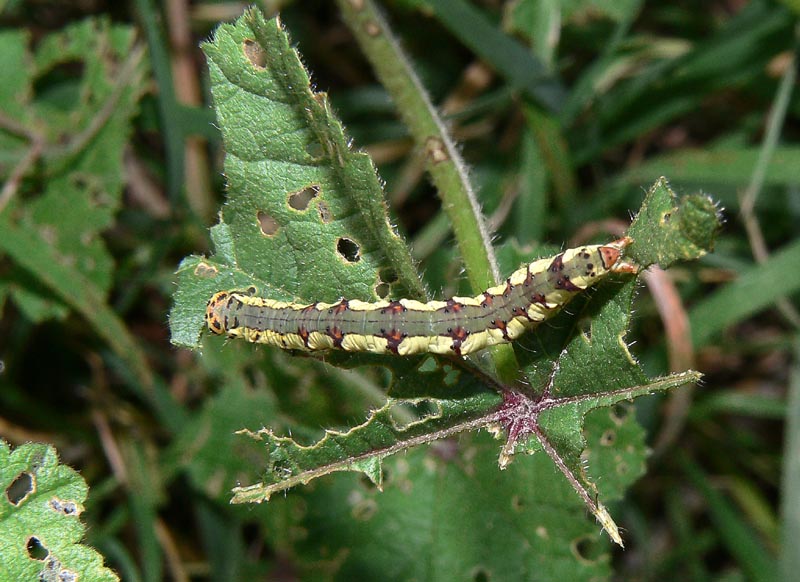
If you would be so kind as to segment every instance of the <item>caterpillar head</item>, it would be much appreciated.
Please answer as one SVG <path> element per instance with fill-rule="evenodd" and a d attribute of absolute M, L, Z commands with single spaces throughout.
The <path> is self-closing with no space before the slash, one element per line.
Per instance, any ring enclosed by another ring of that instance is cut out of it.
<path fill-rule="evenodd" d="M 222 335 L 226 333 L 226 322 L 221 312 L 226 305 L 230 297 L 230 293 L 226 291 L 220 291 L 213 295 L 207 304 L 205 318 L 207 326 L 211 332 Z"/>
<path fill-rule="evenodd" d="M 626 236 L 599 247 L 599 252 L 604 266 L 606 270 L 616 273 L 629 273 L 634 274 L 638 272 L 639 268 L 637 265 L 621 259 L 624 249 L 634 241 L 629 237 Z"/>

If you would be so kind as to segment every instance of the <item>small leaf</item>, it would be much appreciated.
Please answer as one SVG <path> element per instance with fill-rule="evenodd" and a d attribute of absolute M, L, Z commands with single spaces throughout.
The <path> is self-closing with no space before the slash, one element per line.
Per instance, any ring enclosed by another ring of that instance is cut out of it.
<path fill-rule="evenodd" d="M 272 494 L 337 471 L 351 471 L 364 472 L 375 485 L 381 485 L 380 462 L 382 458 L 408 448 L 489 424 L 482 418 L 495 409 L 498 398 L 488 392 L 467 399 L 450 400 L 432 399 L 410 402 L 423 403 L 432 411 L 429 415 L 405 425 L 398 425 L 392 415 L 392 410 L 398 401 L 391 399 L 381 408 L 372 412 L 366 422 L 345 432 L 326 431 L 325 437 L 311 446 L 302 446 L 290 438 L 277 436 L 269 429 L 265 428 L 255 432 L 246 430 L 242 432 L 268 451 L 268 465 L 263 482 L 254 485 L 235 488 L 232 503 L 259 502 L 268 500 Z"/>
<path fill-rule="evenodd" d="M 710 198 L 701 195 L 685 196 L 679 201 L 670 188 L 665 178 L 660 178 L 650 190 L 640 210 L 627 233 L 634 241 L 627 254 L 643 268 L 655 263 L 665 269 L 677 261 L 697 259 L 712 249 L 713 242 L 722 222 L 718 208 Z"/>
<path fill-rule="evenodd" d="M 88 490 L 85 481 L 72 469 L 59 463 L 54 447 L 42 444 L 25 444 L 12 451 L 5 441 L 0 440 L 0 489 L 4 493 L 0 499 L 0 546 L 2 553 L 0 564 L 0 580 L 58 580 L 77 579 L 101 582 L 118 580 L 117 576 L 103 565 L 103 559 L 95 550 L 79 543 L 85 532 L 85 527 L 80 518 Z"/>

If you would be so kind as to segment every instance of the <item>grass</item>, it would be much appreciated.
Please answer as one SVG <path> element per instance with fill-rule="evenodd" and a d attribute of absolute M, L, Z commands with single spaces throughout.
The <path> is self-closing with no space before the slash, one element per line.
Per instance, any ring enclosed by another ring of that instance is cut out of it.
<path fill-rule="evenodd" d="M 120 30 L 98 27 L 50 47 L 44 39 L 84 22 L 91 15 L 54 5 L 43 11 L 19 2 L 0 3 L 0 70 L 10 71 L 0 101 L 0 434 L 15 447 L 29 441 L 50 442 L 90 485 L 86 506 L 87 540 L 125 580 L 220 580 L 324 578 L 335 572 L 379 578 L 382 564 L 420 559 L 404 550 L 449 529 L 445 510 L 430 522 L 397 519 L 402 529 L 373 540 L 359 522 L 384 503 L 354 477 L 336 476 L 252 509 L 229 506 L 230 490 L 244 472 L 265 462 L 242 454 L 234 430 L 268 425 L 309 444 L 327 427 L 356 426 L 381 402 L 387 379 L 378 367 L 351 371 L 236 344 L 205 343 L 201 354 L 171 347 L 167 322 L 178 263 L 186 255 L 210 251 L 209 228 L 224 197 L 221 140 L 212 124 L 201 41 L 208 38 L 231 5 L 199 2 L 182 12 L 181 3 L 138 0 L 126 7 L 98 5 Z M 655 451 L 644 475 L 611 510 L 622 527 L 627 549 L 612 553 L 611 571 L 617 579 L 786 579 L 797 570 L 798 485 L 797 368 L 800 211 L 798 160 L 797 9 L 790 2 L 708 3 L 571 3 L 560 12 L 555 3 L 433 1 L 380 3 L 388 24 L 455 139 L 464 165 L 432 183 L 468 175 L 476 201 L 489 223 L 502 274 L 517 267 L 518 247 L 560 246 L 621 231 L 649 185 L 663 174 L 680 195 L 703 191 L 720 202 L 726 221 L 713 255 L 668 269 L 666 288 L 640 291 L 631 335 L 636 355 L 651 375 L 667 374 L 675 349 L 706 377 L 693 391 L 637 400 L 635 413 Z M 465 292 L 491 270 L 491 258 L 461 261 L 455 251 L 459 219 L 447 219 L 414 143 L 419 127 L 399 116 L 363 51 L 367 39 L 354 35 L 331 2 L 280 2 L 283 22 L 302 53 L 317 90 L 324 90 L 356 145 L 371 154 L 383 179 L 393 221 L 411 245 L 427 289 L 437 298 Z M 387 490 L 429 483 L 404 479 L 402 471 L 424 458 L 412 453 L 387 465 Z M 366 548 L 360 572 L 335 551 L 337 539 L 357 540 Z M 469 439 L 431 448 L 437 460 L 474 443 Z M 429 578 L 444 577 L 435 559 L 448 563 L 443 553 L 429 555 Z M 663 330 L 683 317 L 691 327 L 682 337 Z M 590 558 L 609 550 L 576 542 L 574 548 Z M 474 571 L 471 579 L 500 579 L 490 571 Z M 492 532 L 485 543 L 503 544 L 502 533 Z M 148 62 L 133 59 L 146 45 Z M 657 307 L 654 296 L 672 299 Z"/>

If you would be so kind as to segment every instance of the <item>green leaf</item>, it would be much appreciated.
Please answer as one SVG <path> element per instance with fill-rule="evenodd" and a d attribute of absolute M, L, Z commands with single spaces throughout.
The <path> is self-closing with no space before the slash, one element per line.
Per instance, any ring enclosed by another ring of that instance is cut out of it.
<path fill-rule="evenodd" d="M 52 446 L 31 443 L 20 446 L 13 451 L 5 441 L 0 440 L 0 488 L 4 492 L 0 499 L 0 545 L 3 549 L 0 564 L 0 580 L 56 580 L 77 579 L 98 581 L 117 581 L 118 577 L 103 565 L 103 557 L 91 548 L 79 543 L 86 530 L 80 519 L 88 489 L 84 480 L 70 467 L 59 464 L 56 452 Z"/>
<path fill-rule="evenodd" d="M 486 382 L 492 382 L 476 373 L 466 374 L 432 358 L 404 358 L 391 364 L 395 374 L 393 387 L 414 386 L 415 392 L 439 393 L 448 388 L 457 395 L 472 391 L 472 395 L 455 398 L 390 398 L 384 406 L 370 413 L 366 422 L 347 431 L 326 431 L 325 437 L 310 446 L 301 445 L 291 438 L 278 436 L 266 428 L 255 431 L 241 431 L 258 443 L 258 448 L 267 450 L 269 463 L 260 483 L 235 489 L 233 503 L 267 501 L 272 494 L 336 471 L 364 471 L 372 481 L 379 485 L 380 461 L 385 457 L 410 447 L 490 424 L 484 417 L 493 412 L 500 400 L 496 394 L 484 391 Z M 414 404 L 421 412 L 416 418 L 400 420 L 397 414 L 401 402 Z"/>
<path fill-rule="evenodd" d="M 110 226 L 120 205 L 124 175 L 122 159 L 139 99 L 145 88 L 144 75 L 147 69 L 143 51 L 136 44 L 132 28 L 109 24 L 107 20 L 90 19 L 44 38 L 33 55 L 25 52 L 26 40 L 17 33 L 0 35 L 0 48 L 4 47 L 4 70 L 20 71 L 4 81 L 3 102 L 13 104 L 12 111 L 23 135 L 14 136 L 10 128 L 0 131 L 0 144 L 14 144 L 10 154 L 18 163 L 32 152 L 40 159 L 42 187 L 35 197 L 24 198 L 21 191 L 8 206 L 0 209 L 0 223 L 10 222 L 46 242 L 51 250 L 51 260 L 74 269 L 101 294 L 110 288 L 113 263 L 99 233 Z M 20 296 L 19 305 L 33 321 L 66 312 L 45 309 L 30 300 L 30 295 L 40 295 L 44 301 L 53 301 L 53 296 L 24 278 L 0 290 Z M 16 259 L 14 245 L 8 242 L 9 229 L 0 225 L 0 249 Z M 72 78 L 60 68 L 78 66 L 81 73 Z M 33 271 L 33 282 L 42 274 Z"/>
<path fill-rule="evenodd" d="M 42 39 L 33 55 L 27 51 L 27 39 L 19 34 L 0 34 L 0 50 L 5 68 L 16 72 L 3 81 L 2 96 L 5 102 L 12 103 L 13 123 L 6 122 L 0 130 L 0 146 L 9 145 L 10 164 L 0 164 L 1 171 L 21 172 L 20 179 L 37 170 L 30 180 L 23 180 L 0 205 L 0 252 L 8 255 L 16 266 L 0 280 L 0 300 L 9 295 L 32 321 L 64 316 L 70 308 L 78 311 L 132 368 L 140 385 L 149 387 L 151 379 L 143 354 L 114 312 L 108 306 L 105 298 L 112 281 L 113 262 L 100 234 L 111 225 L 120 206 L 124 174 L 122 161 L 138 102 L 147 84 L 143 81 L 148 67 L 142 47 L 136 44 L 133 28 L 115 25 L 104 19 L 88 19 Z M 67 74 L 74 69 L 81 71 L 76 77 Z"/>
<path fill-rule="evenodd" d="M 709 197 L 700 195 L 686 196 L 678 204 L 678 199 L 669 187 L 665 178 L 660 178 L 651 190 L 627 233 L 634 241 L 626 255 L 643 267 L 655 264 L 665 268 L 680 260 L 689 260 L 699 258 L 712 249 L 713 242 L 720 227 L 721 219 L 716 205 Z"/>
<path fill-rule="evenodd" d="M 739 187 L 749 183 L 761 152 L 761 148 L 745 148 L 720 147 L 711 149 L 682 149 L 656 157 L 631 169 L 624 174 L 622 180 L 631 184 L 638 184 L 654 175 L 665 174 L 674 182 Z M 800 148 L 796 146 L 782 145 L 776 147 L 769 161 L 765 175 L 765 186 L 782 186 L 796 183 L 798 175 L 792 170 L 800 165 Z"/>
<path fill-rule="evenodd" d="M 230 194 L 213 234 L 217 255 L 209 259 L 190 257 L 179 268 L 178 290 L 171 315 L 172 341 L 177 345 L 196 348 L 203 323 L 203 305 L 218 289 L 255 287 L 261 296 L 294 300 L 336 300 L 342 296 L 372 300 L 389 293 L 425 297 L 405 246 L 389 224 L 380 183 L 368 155 L 350 148 L 339 121 L 332 114 L 326 95 L 310 90 L 308 75 L 277 19 L 266 21 L 258 10 L 251 9 L 233 25 L 222 25 L 204 49 L 208 55 L 213 96 L 226 150 L 225 168 Z"/>
<path fill-rule="evenodd" d="M 599 529 L 585 519 L 585 509 L 566 482 L 554 472 L 552 462 L 544 455 L 534 455 L 510 466 L 505 472 L 496 470 L 497 443 L 486 433 L 477 433 L 419 448 L 385 462 L 382 492 L 354 476 L 321 481 L 303 499 L 293 514 L 303 516 L 297 528 L 303 535 L 294 543 L 300 564 L 305 566 L 306 579 L 347 580 L 419 580 L 448 582 L 455 580 L 606 580 L 611 573 L 607 542 Z M 276 512 L 294 500 L 290 497 L 269 502 Z"/>

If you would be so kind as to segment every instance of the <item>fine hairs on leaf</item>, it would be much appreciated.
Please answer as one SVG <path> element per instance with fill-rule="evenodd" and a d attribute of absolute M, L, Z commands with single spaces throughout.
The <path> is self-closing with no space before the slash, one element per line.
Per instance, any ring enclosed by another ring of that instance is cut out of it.
<path fill-rule="evenodd" d="M 588 292 L 577 292 L 569 307 L 512 343 L 519 370 L 517 382 L 500 381 L 475 358 L 420 353 L 410 356 L 367 354 L 375 335 L 363 334 L 353 339 L 350 352 L 323 351 L 317 354 L 329 366 L 348 368 L 378 365 L 389 372 L 388 401 L 370 412 L 364 422 L 348 429 L 327 430 L 323 436 L 304 443 L 277 428 L 242 429 L 241 453 L 262 461 L 234 491 L 234 503 L 266 501 L 272 494 L 341 470 L 359 473 L 386 492 L 372 501 L 384 510 L 373 526 L 378 528 L 405 503 L 414 486 L 439 487 L 424 471 L 425 463 L 393 461 L 386 477 L 390 454 L 431 442 L 431 473 L 464 487 L 462 495 L 479 499 L 478 506 L 502 516 L 513 500 L 507 519 L 515 523 L 517 510 L 543 541 L 531 549 L 536 555 L 561 554 L 579 539 L 596 540 L 596 531 L 583 515 L 587 507 L 615 543 L 623 544 L 618 530 L 607 509 L 644 470 L 644 435 L 632 415 L 617 410 L 638 396 L 665 391 L 700 378 L 692 371 L 649 379 L 627 347 L 627 337 L 638 267 L 695 259 L 709 250 L 719 223 L 715 207 L 701 195 L 678 200 L 663 177 L 652 186 L 620 249 L 628 269 L 615 271 Z M 197 349 L 202 338 L 205 352 L 233 350 L 234 346 L 202 333 L 219 320 L 218 332 L 262 316 L 246 305 L 237 312 L 228 301 L 264 303 L 284 309 L 314 304 L 320 321 L 331 322 L 334 314 L 357 309 L 384 318 L 380 310 L 407 311 L 406 320 L 424 310 L 417 303 L 398 299 L 427 299 L 406 246 L 390 224 L 379 179 L 368 155 L 352 149 L 324 94 L 312 92 L 307 74 L 279 21 L 252 9 L 233 24 L 222 25 L 204 49 L 208 57 L 212 92 L 226 150 L 227 200 L 211 233 L 216 253 L 208 257 L 189 256 L 181 263 L 170 322 L 174 344 Z M 272 334 L 270 344 L 292 348 L 309 341 L 307 331 L 279 333 L 262 321 L 259 333 Z M 567 277 L 554 276 L 552 307 L 563 306 L 561 291 L 577 288 Z M 568 555 L 582 578 L 604 571 L 596 564 L 588 566 Z M 558 273 L 567 259 L 564 252 L 548 259 L 547 272 Z M 410 420 L 398 423 L 394 415 L 402 403 L 412 404 Z M 345 343 L 331 323 L 327 331 L 333 342 Z M 486 439 L 480 428 L 502 437 L 503 443 Z M 342 240 L 350 241 L 357 252 L 342 253 Z M 342 498 L 365 500 L 363 491 Z M 446 304 L 459 310 L 460 301 Z"/>

